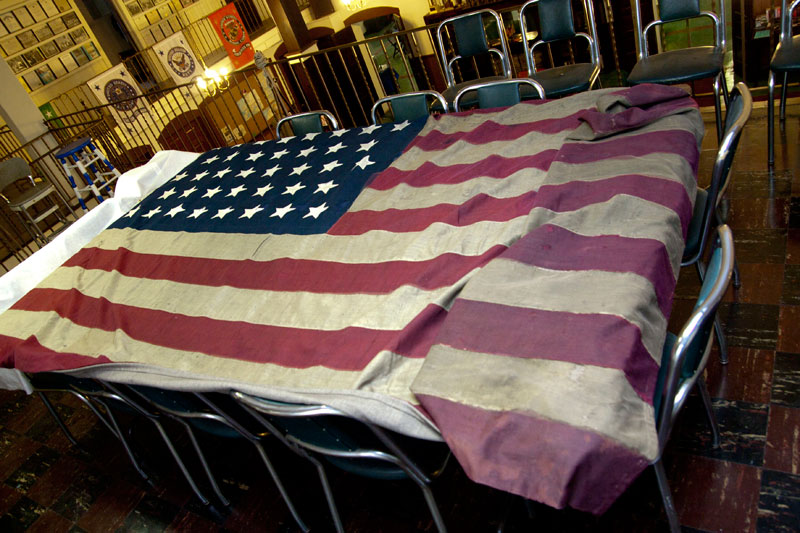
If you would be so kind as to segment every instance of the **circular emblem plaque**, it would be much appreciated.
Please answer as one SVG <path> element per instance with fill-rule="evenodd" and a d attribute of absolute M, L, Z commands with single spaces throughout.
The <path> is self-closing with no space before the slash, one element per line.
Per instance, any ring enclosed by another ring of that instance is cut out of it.
<path fill-rule="evenodd" d="M 170 49 L 167 54 L 167 60 L 170 67 L 178 76 L 186 78 L 190 77 L 193 73 L 195 69 L 195 63 L 191 54 L 184 48 L 180 46 L 177 46 Z"/>
<path fill-rule="evenodd" d="M 240 45 L 245 39 L 245 32 L 241 22 L 235 15 L 224 15 L 220 21 L 220 27 L 222 35 L 227 42 L 233 45 Z"/>
<path fill-rule="evenodd" d="M 121 111 L 130 111 L 136 107 L 136 100 L 120 101 L 130 98 L 136 97 L 137 95 L 135 88 L 125 80 L 119 79 L 113 79 L 106 83 L 103 91 L 107 101 L 113 105 L 117 109 Z"/>

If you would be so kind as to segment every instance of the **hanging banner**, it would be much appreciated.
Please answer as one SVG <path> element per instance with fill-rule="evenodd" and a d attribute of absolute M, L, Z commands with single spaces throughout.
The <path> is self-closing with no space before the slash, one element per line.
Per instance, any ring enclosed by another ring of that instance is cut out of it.
<path fill-rule="evenodd" d="M 202 75 L 202 68 L 191 48 L 184 37 L 182 31 L 178 31 L 169 37 L 153 45 L 153 49 L 169 74 L 175 82 L 176 85 L 183 85 L 190 82 L 197 76 Z"/>
<path fill-rule="evenodd" d="M 248 35 L 243 23 L 234 4 L 230 3 L 207 17 L 218 34 L 233 64 L 234 69 L 239 69 L 254 60 L 254 49 L 251 43 Z"/>
<path fill-rule="evenodd" d="M 110 109 L 120 126 L 126 129 L 130 133 L 142 130 L 144 125 L 153 120 L 152 114 L 148 103 L 145 98 L 133 98 L 143 95 L 139 87 L 128 71 L 125 65 L 121 63 L 92 79 L 87 83 L 102 104 L 111 104 Z"/>

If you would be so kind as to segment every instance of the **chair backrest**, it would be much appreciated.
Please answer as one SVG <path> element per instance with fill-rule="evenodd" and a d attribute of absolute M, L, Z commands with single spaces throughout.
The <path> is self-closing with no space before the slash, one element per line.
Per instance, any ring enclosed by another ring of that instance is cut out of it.
<path fill-rule="evenodd" d="M 324 131 L 324 125 L 321 117 L 325 117 L 332 130 L 339 129 L 338 122 L 332 113 L 326 110 L 317 110 L 312 111 L 296 114 L 285 117 L 279 120 L 276 126 L 276 130 L 278 139 L 282 139 L 281 128 L 283 125 L 288 123 L 292 130 L 292 135 L 296 136 L 311 133 L 320 133 Z"/>
<path fill-rule="evenodd" d="M 584 38 L 588 41 L 591 60 L 592 64 L 599 67 L 600 62 L 599 51 L 596 40 L 596 27 L 592 3 L 591 1 L 582 0 L 586 17 L 589 34 L 575 31 L 572 6 L 572 0 L 530 0 L 524 4 L 520 10 L 520 19 L 526 59 L 529 76 L 536 71 L 534 49 L 540 45 L 571 39 L 577 36 Z M 528 43 L 529 23 L 529 18 L 535 8 L 538 12 L 539 20 L 538 36 L 532 43 Z"/>
<path fill-rule="evenodd" d="M 743 82 L 739 82 L 731 93 L 726 113 L 725 124 L 722 140 L 719 145 L 713 168 L 702 224 L 700 245 L 695 253 L 697 257 L 688 258 L 683 261 L 692 263 L 702 254 L 716 219 L 716 209 L 730 182 L 730 170 L 742 132 L 752 112 L 752 97 L 748 88 Z"/>
<path fill-rule="evenodd" d="M 428 115 L 434 111 L 446 113 L 448 108 L 447 102 L 439 92 L 431 90 L 426 90 L 387 96 L 376 101 L 372 108 L 371 113 L 372 124 L 378 124 L 378 118 L 377 114 L 384 104 L 388 104 L 391 109 L 393 118 L 393 122 L 412 121 Z M 437 101 L 442 109 L 436 109 L 432 107 Z M 434 101 L 429 103 L 430 98 Z"/>
<path fill-rule="evenodd" d="M 787 0 L 782 0 L 781 7 L 781 23 L 780 42 L 789 42 L 792 38 L 792 14 L 800 5 L 800 0 L 794 0 L 787 8 Z"/>
<path fill-rule="evenodd" d="M 31 169 L 27 162 L 23 158 L 15 157 L 0 162 L 0 192 L 9 185 L 23 178 L 30 178 L 32 174 Z"/>
<path fill-rule="evenodd" d="M 686 398 L 705 368 L 713 340 L 713 330 L 716 311 L 728 287 L 734 264 L 734 246 L 732 233 L 728 225 L 720 225 L 717 231 L 718 241 L 715 245 L 694 310 L 675 341 L 669 354 L 663 354 L 654 400 L 658 428 L 659 450 L 663 451 L 674 421 Z"/>
<path fill-rule="evenodd" d="M 473 85 L 464 88 L 457 93 L 454 102 L 454 107 L 455 111 L 460 111 L 460 101 L 465 94 L 472 91 L 477 91 L 478 97 L 478 107 L 482 109 L 497 107 L 503 107 L 513 105 L 519 103 L 521 99 L 520 91 L 523 86 L 528 86 L 537 92 L 540 98 L 544 99 L 545 93 L 541 84 L 534 80 L 527 78 L 513 78 L 515 79 L 486 82 Z"/>
<path fill-rule="evenodd" d="M 634 0 L 634 12 L 637 34 L 637 41 L 639 48 L 639 59 L 643 59 L 649 55 L 649 50 L 647 42 L 647 34 L 650 29 L 663 24 L 698 17 L 709 17 L 714 22 L 715 46 L 721 49 L 725 49 L 725 32 L 726 10 L 724 1 L 719 2 L 718 13 L 700 10 L 699 0 L 660 0 L 656 17 L 643 28 L 642 23 L 640 0 Z"/>
<path fill-rule="evenodd" d="M 503 75 L 507 78 L 511 78 L 511 68 L 507 41 L 502 20 L 496 11 L 489 9 L 483 9 L 478 11 L 449 18 L 441 22 L 438 26 L 436 32 L 438 46 L 448 87 L 453 87 L 456 83 L 452 68 L 453 63 L 457 60 L 463 58 L 469 58 L 488 53 L 498 55 L 503 66 Z M 500 49 L 489 46 L 484 25 L 485 16 L 496 25 L 499 37 Z M 456 55 L 449 59 L 444 44 L 444 34 L 448 28 L 452 29 Z"/>

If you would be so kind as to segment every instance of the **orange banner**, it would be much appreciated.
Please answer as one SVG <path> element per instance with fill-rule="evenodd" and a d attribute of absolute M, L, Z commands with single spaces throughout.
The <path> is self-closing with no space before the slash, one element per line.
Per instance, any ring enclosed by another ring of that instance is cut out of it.
<path fill-rule="evenodd" d="M 254 50 L 244 25 L 234 4 L 229 4 L 209 15 L 208 18 L 218 34 L 233 64 L 234 69 L 238 69 L 253 61 L 254 55 Z"/>

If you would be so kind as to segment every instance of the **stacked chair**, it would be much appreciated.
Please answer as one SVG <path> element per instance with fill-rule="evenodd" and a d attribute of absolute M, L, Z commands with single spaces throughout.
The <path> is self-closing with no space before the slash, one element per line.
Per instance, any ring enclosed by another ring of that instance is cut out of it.
<path fill-rule="evenodd" d="M 780 38 L 770 63 L 768 109 L 768 162 L 770 166 L 774 165 L 774 103 L 775 75 L 783 74 L 781 86 L 780 115 L 781 127 L 785 122 L 785 111 L 786 93 L 789 73 L 795 74 L 800 72 L 800 35 L 792 36 L 792 14 L 800 5 L 800 0 L 794 0 L 787 8 L 787 0 L 781 0 L 781 15 Z"/>

